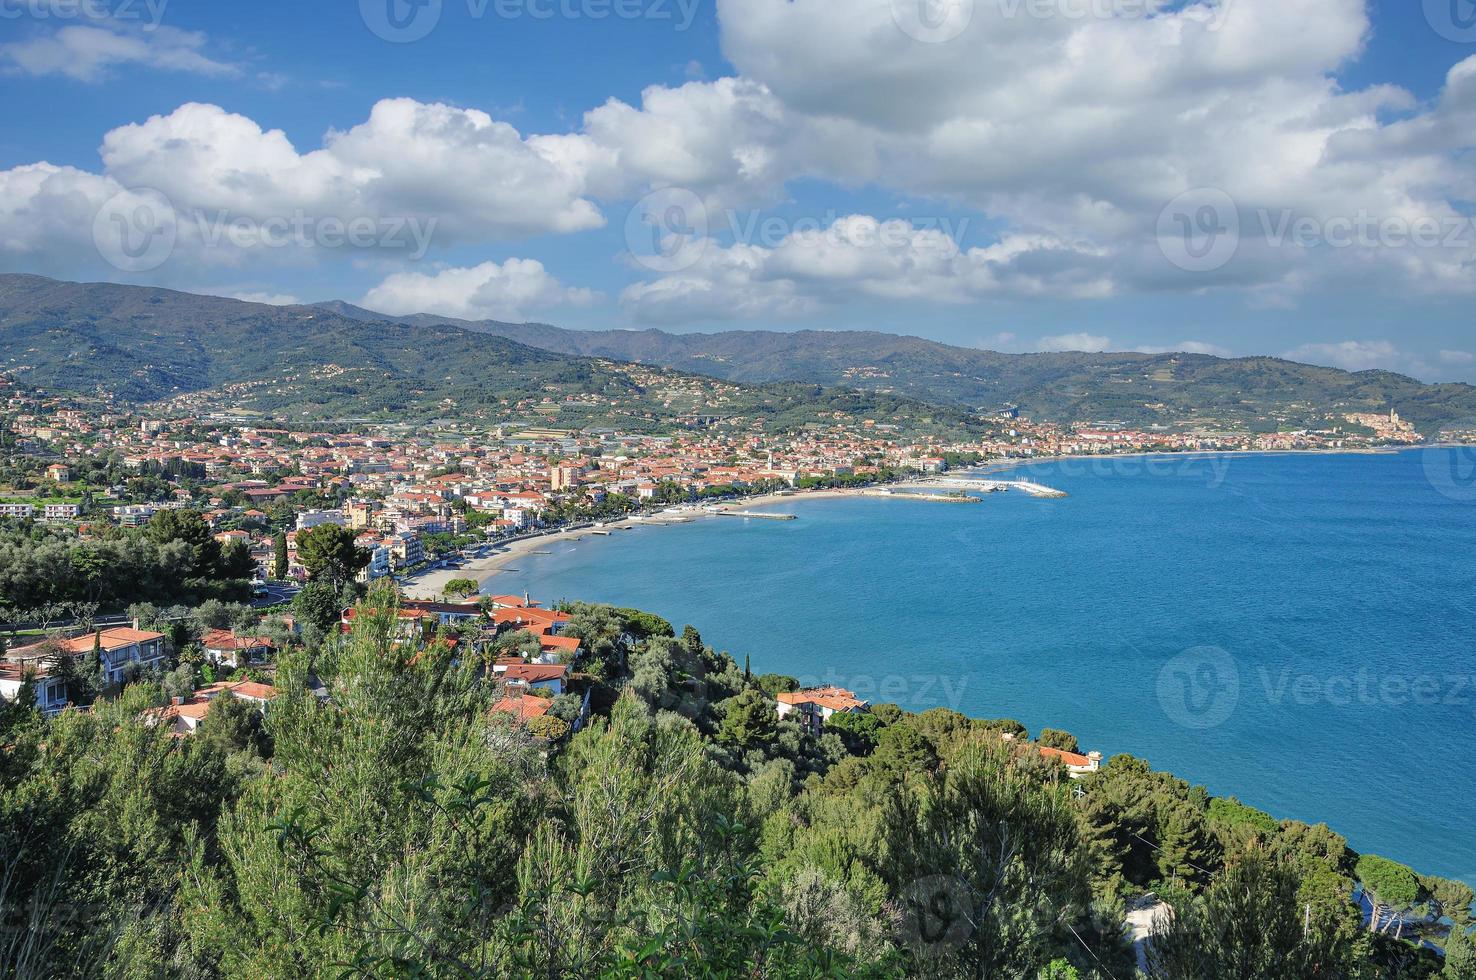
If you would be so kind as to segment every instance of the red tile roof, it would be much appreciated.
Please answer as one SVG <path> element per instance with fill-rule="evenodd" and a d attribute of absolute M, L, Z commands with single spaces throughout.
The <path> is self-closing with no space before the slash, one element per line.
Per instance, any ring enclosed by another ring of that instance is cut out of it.
<path fill-rule="evenodd" d="M 501 698 L 493 707 L 491 711 L 513 714 L 520 723 L 525 723 L 531 719 L 547 714 L 551 706 L 551 700 L 530 696 L 508 697 Z"/>
<path fill-rule="evenodd" d="M 563 680 L 567 675 L 567 667 L 563 665 L 525 664 L 516 664 L 508 666 L 503 675 L 506 680 L 519 681 L 530 683 L 536 683 L 557 680 Z"/>

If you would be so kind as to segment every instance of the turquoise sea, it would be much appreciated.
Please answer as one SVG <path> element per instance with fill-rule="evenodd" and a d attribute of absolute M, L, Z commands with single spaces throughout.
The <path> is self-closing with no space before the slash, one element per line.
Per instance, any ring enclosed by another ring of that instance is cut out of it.
<path fill-rule="evenodd" d="M 1386 854 L 1424 871 L 1476 882 L 1476 744 L 1476 491 L 1466 450 L 1424 450 L 1397 454 L 1126 458 L 1033 465 L 1015 471 L 1071 494 L 1055 501 L 1002 492 L 971 506 L 877 499 L 791 501 L 769 508 L 799 515 L 793 522 L 717 518 L 554 544 L 549 555 L 526 557 L 487 588 L 640 607 L 698 627 L 709 642 L 766 671 L 847 686 L 870 699 L 917 709 L 944 705 L 974 716 L 1017 718 L 1030 728 L 1063 727 L 1106 755 L 1124 752 L 1283 817 L 1328 822 L 1358 849 Z"/>

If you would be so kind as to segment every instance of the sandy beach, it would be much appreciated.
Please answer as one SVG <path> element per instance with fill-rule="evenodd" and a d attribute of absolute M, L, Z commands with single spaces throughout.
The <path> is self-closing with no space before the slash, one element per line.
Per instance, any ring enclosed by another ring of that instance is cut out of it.
<path fill-rule="evenodd" d="M 484 594 L 488 591 L 487 584 L 498 575 L 516 568 L 516 562 L 521 558 L 548 550 L 555 543 L 597 536 L 597 532 L 630 533 L 637 528 L 658 528 L 691 523 L 698 520 L 718 518 L 716 514 L 698 509 L 675 515 L 659 513 L 638 520 L 626 519 L 607 523 L 601 528 L 588 527 L 539 533 L 493 545 L 493 553 L 484 558 L 468 560 L 459 568 L 433 570 L 402 581 L 402 591 L 410 599 L 440 599 L 446 585 L 454 579 L 473 579 Z M 840 498 L 862 495 L 861 490 L 813 490 L 782 494 L 768 494 L 738 501 L 727 501 L 717 505 L 728 511 L 743 511 L 774 504 Z"/>

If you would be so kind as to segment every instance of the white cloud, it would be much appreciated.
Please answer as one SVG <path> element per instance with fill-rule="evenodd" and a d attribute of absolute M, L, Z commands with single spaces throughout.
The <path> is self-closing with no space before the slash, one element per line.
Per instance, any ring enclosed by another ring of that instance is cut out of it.
<path fill-rule="evenodd" d="M 1470 352 L 1457 350 L 1440 350 L 1438 355 L 1441 362 L 1450 365 L 1468 365 L 1476 363 L 1476 355 Z"/>
<path fill-rule="evenodd" d="M 1350 371 L 1360 371 L 1373 369 L 1396 370 L 1414 370 L 1420 365 L 1390 342 L 1382 340 L 1370 341 L 1349 340 L 1340 342 L 1306 344 L 1289 351 L 1284 355 L 1287 359 L 1335 367 Z"/>
<path fill-rule="evenodd" d="M 232 298 L 247 302 L 278 306 L 303 305 L 303 301 L 298 297 L 288 294 L 268 292 L 238 291 L 224 293 L 228 298 Z"/>
<path fill-rule="evenodd" d="M 769 247 L 741 242 L 725 247 L 709 239 L 694 245 L 695 260 L 684 270 L 626 288 L 621 297 L 622 306 L 639 321 L 672 323 L 690 319 L 736 319 L 803 316 L 860 298 L 957 304 L 993 294 L 1099 296 L 1111 291 L 1109 285 L 1081 269 L 1070 245 L 1042 237 L 1009 238 L 989 247 L 965 250 L 942 228 L 921 227 L 905 219 L 882 220 L 865 214 L 838 218 L 826 227 L 792 230 Z"/>
<path fill-rule="evenodd" d="M 430 274 L 405 272 L 393 274 L 365 294 L 360 305 L 378 312 L 399 315 L 424 312 L 464 319 L 524 320 L 530 311 L 565 305 L 587 305 L 597 299 L 599 295 L 586 289 L 564 287 L 536 260 L 511 258 L 501 264 L 488 262 L 470 268 L 446 268 Z"/>
<path fill-rule="evenodd" d="M 1154 354 L 1177 353 L 1202 354 L 1228 358 L 1235 356 L 1232 351 L 1222 346 L 1208 342 L 1191 340 L 1185 340 L 1176 344 L 1164 346 L 1154 345 L 1141 345 L 1133 349 L 1140 352 Z"/>
<path fill-rule="evenodd" d="M 66 26 L 52 33 L 0 46 L 0 63 L 17 72 L 34 76 L 61 75 L 78 81 L 93 82 L 106 78 L 111 68 L 133 66 L 214 76 L 231 76 L 239 73 L 239 67 L 209 58 L 203 52 L 207 39 L 204 34 L 163 26 L 152 27 L 147 30 L 126 30 L 119 26 L 98 26 L 88 24 Z"/>
<path fill-rule="evenodd" d="M 1062 352 L 1080 352 L 1097 353 L 1109 350 L 1112 345 L 1108 337 L 1081 332 L 1041 338 L 1037 349 L 1041 351 Z"/>
<path fill-rule="evenodd" d="M 250 261 L 280 264 L 313 262 L 328 255 L 373 255 L 388 261 L 423 255 L 426 248 L 599 228 L 605 220 L 586 192 L 588 159 L 570 151 L 580 138 L 523 137 L 512 127 L 475 110 L 396 99 L 376 103 L 366 121 L 346 131 L 329 131 L 319 149 L 300 152 L 281 130 L 265 130 L 253 120 L 209 104 L 187 103 L 172 112 L 112 130 L 103 137 L 101 173 L 40 163 L 0 171 L 0 254 L 25 267 L 76 275 L 106 269 L 93 238 L 94 220 L 123 188 L 161 194 L 168 224 L 178 232 L 164 272 L 186 270 L 175 279 L 191 280 L 200 267 L 235 266 Z M 368 230 L 362 235 L 345 234 L 357 225 Z"/>
<path fill-rule="evenodd" d="M 1472 291 L 1474 248 L 1310 248 L 1270 239 L 1260 215 L 1310 220 L 1320 228 L 1364 214 L 1374 221 L 1454 220 L 1476 172 L 1466 151 L 1476 140 L 1476 57 L 1453 68 L 1442 97 L 1426 107 L 1393 85 L 1344 90 L 1333 73 L 1359 56 L 1371 28 L 1364 0 L 1225 0 L 1150 4 L 1151 14 L 1067 16 L 1090 5 L 1062 4 L 1054 16 L 1036 16 L 1042 5 L 978 0 L 966 33 L 947 44 L 921 43 L 897 28 L 893 4 L 864 0 L 719 0 L 721 41 L 739 77 L 644 91 L 639 109 L 614 101 L 586 116 L 586 134 L 613 152 L 620 178 L 686 186 L 709 199 L 771 201 L 796 177 L 818 177 L 845 184 L 869 184 L 981 210 L 1004 226 L 1004 239 L 1042 237 L 1073 244 L 1067 255 L 1106 292 L 1240 288 L 1258 306 L 1292 306 L 1305 293 L 1346 280 L 1367 283 L 1378 277 L 1430 291 Z M 1221 188 L 1237 206 L 1243 240 L 1234 259 L 1213 270 L 1190 273 L 1169 263 L 1160 248 L 1159 215 L 1179 194 L 1197 187 Z"/>
<path fill-rule="evenodd" d="M 170 114 L 113 130 L 104 139 L 101 156 L 109 173 L 128 185 L 157 188 L 182 209 L 221 210 L 259 218 L 305 212 L 311 217 L 436 219 L 438 240 L 457 242 L 589 229 L 604 223 L 595 205 L 584 197 L 584 176 L 535 138 L 524 140 L 514 128 L 479 111 L 392 98 L 375 104 L 367 121 L 344 132 L 330 131 L 322 148 L 301 154 L 280 130 L 264 131 L 255 121 L 212 105 L 188 103 Z"/>

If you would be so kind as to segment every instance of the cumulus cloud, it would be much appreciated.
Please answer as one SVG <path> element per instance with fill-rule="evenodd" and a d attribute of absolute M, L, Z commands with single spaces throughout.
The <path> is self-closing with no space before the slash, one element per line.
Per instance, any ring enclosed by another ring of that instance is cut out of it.
<path fill-rule="evenodd" d="M 1287 352 L 1284 356 L 1290 360 L 1307 362 L 1340 368 L 1351 371 L 1378 369 L 1413 372 L 1422 370 L 1424 366 L 1416 359 L 1403 352 L 1392 343 L 1384 340 L 1365 341 L 1349 340 L 1340 342 L 1305 344 Z"/>
<path fill-rule="evenodd" d="M 102 26 L 99 22 L 64 27 L 54 32 L 0 46 L 0 64 L 15 72 L 35 76 L 57 75 L 85 82 L 95 82 L 107 77 L 111 69 L 123 66 L 134 66 L 215 76 L 229 76 L 241 73 L 237 66 L 209 58 L 203 51 L 207 41 L 205 34 L 163 26 L 152 27 L 147 30 L 127 30 L 119 25 Z"/>
<path fill-rule="evenodd" d="M 989 247 L 962 249 L 951 232 L 941 227 L 921 227 L 905 219 L 882 220 L 867 214 L 839 217 L 827 226 L 792 230 L 770 246 L 739 242 L 725 247 L 710 239 L 692 243 L 693 259 L 685 269 L 626 288 L 621 297 L 623 307 L 642 322 L 678 322 L 688 319 L 735 319 L 802 316 L 861 297 L 956 304 L 995 294 L 1099 296 L 1110 292 L 1110 286 L 1083 269 L 1070 244 L 1038 236 L 1009 238 Z"/>
<path fill-rule="evenodd" d="M 446 268 L 433 273 L 402 272 L 391 275 L 367 292 L 360 303 L 363 307 L 389 314 L 432 313 L 462 319 L 523 320 L 530 311 L 567 305 L 582 306 L 595 301 L 599 295 L 586 289 L 565 287 L 536 260 L 512 258 L 501 264 L 490 262 L 467 268 Z"/>
<path fill-rule="evenodd" d="M 150 198 L 149 221 L 169 227 L 169 268 L 187 270 L 248 262 L 299 263 L 330 255 L 374 254 L 384 260 L 418 259 L 430 248 L 597 228 L 605 219 L 585 191 L 590 163 L 557 138 L 529 137 L 479 111 L 394 98 L 375 104 L 366 121 L 345 131 L 329 131 L 318 149 L 300 151 L 281 130 L 264 129 L 252 119 L 209 104 L 187 103 L 172 112 L 112 130 L 103 137 L 101 173 L 40 163 L 0 171 L 0 253 L 34 269 L 70 264 L 72 275 L 101 266 L 110 251 L 95 235 L 114 235 L 113 217 L 126 235 L 137 215 L 107 213 L 125 189 Z"/>
<path fill-rule="evenodd" d="M 1107 337 L 1081 332 L 1043 337 L 1037 346 L 1039 351 L 1064 352 L 1082 352 L 1095 353 L 1107 351 L 1111 348 L 1111 340 Z"/>
<path fill-rule="evenodd" d="M 1044 236 L 1073 244 L 1072 256 L 1115 292 L 1244 288 L 1258 305 L 1289 305 L 1317 285 L 1380 276 L 1430 290 L 1472 291 L 1473 236 L 1456 248 L 1385 247 L 1322 248 L 1321 231 L 1342 222 L 1454 221 L 1474 174 L 1468 153 L 1476 110 L 1476 57 L 1455 67 L 1439 100 L 1425 107 L 1393 85 L 1345 91 L 1333 73 L 1360 55 L 1370 29 L 1364 0 L 1231 0 L 1124 7 L 1119 15 L 1080 15 L 1083 4 L 1046 5 L 980 0 L 963 34 L 947 43 L 923 43 L 897 26 L 894 5 L 866 0 L 719 0 L 721 41 L 740 77 L 645 91 L 640 108 L 613 102 L 586 116 L 586 133 L 614 151 L 625 177 L 686 186 L 703 196 L 771 198 L 786 181 L 815 176 L 847 184 L 869 183 L 980 210 L 1003 225 L 1005 237 Z M 1225 262 L 1189 269 L 1168 260 L 1162 247 L 1175 230 L 1166 206 L 1184 192 L 1207 187 L 1222 191 L 1242 241 Z M 1311 222 L 1317 230 L 1311 244 L 1277 234 L 1287 220 Z"/>
<path fill-rule="evenodd" d="M 377 102 L 367 121 L 344 132 L 330 131 L 321 149 L 300 153 L 281 130 L 263 130 L 255 121 L 212 105 L 188 103 L 170 114 L 113 130 L 103 140 L 102 155 L 107 172 L 128 185 L 158 188 L 179 207 L 259 217 L 303 212 L 349 220 L 360 216 L 437 219 L 437 233 L 451 243 L 598 228 L 604 222 L 593 202 L 584 198 L 584 175 L 536 138 L 524 139 L 515 128 L 482 112 L 400 98 Z"/>

